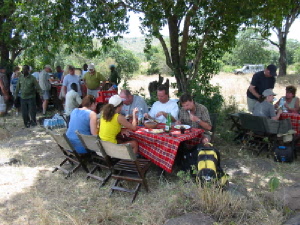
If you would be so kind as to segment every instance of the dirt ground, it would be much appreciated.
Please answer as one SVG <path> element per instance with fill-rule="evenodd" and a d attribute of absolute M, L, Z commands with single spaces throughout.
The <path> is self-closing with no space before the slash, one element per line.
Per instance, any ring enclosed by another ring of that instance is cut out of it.
<path fill-rule="evenodd" d="M 86 181 L 83 170 L 76 174 L 70 179 L 65 179 L 61 173 L 57 172 L 52 174 L 53 167 L 61 162 L 62 154 L 55 143 L 42 127 L 38 126 L 34 128 L 24 129 L 21 117 L 11 116 L 0 118 L 0 224 L 92 224 L 163 224 L 166 219 L 173 216 L 179 215 L 189 208 L 185 206 L 181 211 L 173 206 L 177 204 L 178 179 L 175 174 L 169 174 L 163 179 L 157 175 L 157 168 L 153 168 L 148 177 L 151 191 L 148 195 L 143 189 L 135 204 L 128 204 L 129 195 L 117 195 L 111 199 L 107 197 L 109 189 L 108 185 L 101 189 L 97 188 L 97 183 L 93 181 Z M 254 190 L 260 193 L 269 190 L 268 181 L 273 175 L 280 178 L 282 186 L 300 183 L 299 171 L 300 167 L 299 158 L 294 164 L 275 164 L 272 158 L 267 158 L 264 154 L 258 157 L 254 157 L 251 153 L 239 151 L 240 146 L 223 140 L 221 136 L 217 134 L 216 146 L 222 151 L 223 167 L 230 174 L 232 183 L 249 193 Z M 237 76 L 237 75 L 220 74 L 213 77 L 211 83 L 222 85 L 222 93 L 227 97 L 234 95 L 236 99 L 241 105 L 245 104 L 245 95 L 246 89 L 252 76 L 248 75 Z M 129 86 L 134 90 L 138 90 L 142 87 L 146 90 L 150 81 L 156 80 L 158 76 L 142 76 L 129 82 Z M 275 91 L 280 96 L 284 94 L 284 84 L 276 86 Z M 281 224 L 277 221 L 271 220 L 273 214 L 265 214 L 271 222 L 266 224 Z M 7 163 L 11 157 L 18 161 L 11 165 Z M 164 206 L 173 210 L 161 211 Z M 233 135 L 228 133 L 227 140 Z M 173 83 L 174 78 L 170 78 Z M 232 90 L 233 83 L 235 88 Z"/>

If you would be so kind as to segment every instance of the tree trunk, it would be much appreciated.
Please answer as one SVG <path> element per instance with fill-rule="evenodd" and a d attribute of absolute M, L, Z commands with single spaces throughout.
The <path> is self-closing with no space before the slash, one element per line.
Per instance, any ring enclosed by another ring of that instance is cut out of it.
<path fill-rule="evenodd" d="M 282 37 L 282 38 L 278 40 L 280 40 L 279 45 L 279 54 L 280 52 L 279 61 L 279 74 L 277 75 L 281 76 L 285 76 L 287 73 L 287 61 L 286 44 L 286 38 Z"/>

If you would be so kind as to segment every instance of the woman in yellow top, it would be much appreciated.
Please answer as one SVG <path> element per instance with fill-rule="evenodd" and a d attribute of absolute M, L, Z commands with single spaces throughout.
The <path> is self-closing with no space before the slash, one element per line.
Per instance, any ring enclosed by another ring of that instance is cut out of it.
<path fill-rule="evenodd" d="M 118 144 L 123 144 L 127 143 L 131 144 L 133 150 L 136 154 L 138 151 L 138 144 L 136 140 L 131 140 L 125 141 L 117 137 L 120 132 L 122 136 L 127 135 L 127 131 L 121 131 L 121 127 L 123 126 L 128 129 L 133 131 L 137 130 L 137 125 L 136 114 L 139 110 L 135 108 L 132 113 L 133 120 L 132 123 L 128 122 L 124 116 L 120 114 L 123 104 L 122 98 L 118 95 L 114 95 L 109 99 L 109 103 L 103 107 L 101 116 L 99 136 L 103 141 L 107 141 Z"/>

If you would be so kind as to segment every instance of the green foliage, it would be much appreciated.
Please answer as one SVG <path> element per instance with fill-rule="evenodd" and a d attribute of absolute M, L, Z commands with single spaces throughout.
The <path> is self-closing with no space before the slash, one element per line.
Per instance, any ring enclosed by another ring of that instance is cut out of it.
<path fill-rule="evenodd" d="M 286 49 L 287 47 L 287 64 L 289 65 L 293 64 L 297 62 L 299 62 L 299 59 L 298 61 L 295 59 L 297 54 L 298 49 L 300 49 L 300 42 L 296 40 L 292 39 L 288 39 L 290 40 L 287 40 Z"/>
<path fill-rule="evenodd" d="M 268 45 L 266 41 L 262 38 L 258 32 L 256 32 L 252 29 L 248 29 L 240 32 L 237 38 L 236 44 L 229 54 L 229 52 L 224 55 L 222 59 L 223 63 L 227 65 L 238 66 L 242 66 L 245 64 L 267 64 L 273 61 L 271 57 L 271 51 L 266 49 Z"/>
<path fill-rule="evenodd" d="M 278 188 L 280 184 L 280 180 L 276 177 L 272 177 L 269 181 L 269 187 L 271 192 L 274 192 L 277 188 L 278 190 Z"/>

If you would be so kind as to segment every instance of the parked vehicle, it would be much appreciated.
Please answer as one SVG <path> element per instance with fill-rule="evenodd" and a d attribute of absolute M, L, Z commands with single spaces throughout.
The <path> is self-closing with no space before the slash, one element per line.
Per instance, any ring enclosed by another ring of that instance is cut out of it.
<path fill-rule="evenodd" d="M 255 73 L 259 71 L 265 70 L 264 69 L 264 65 L 260 64 L 254 65 L 249 64 L 245 64 L 242 69 L 238 69 L 234 70 L 234 73 L 237 74 Z"/>

